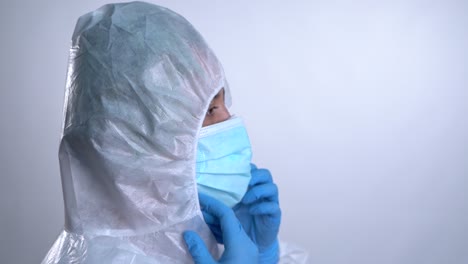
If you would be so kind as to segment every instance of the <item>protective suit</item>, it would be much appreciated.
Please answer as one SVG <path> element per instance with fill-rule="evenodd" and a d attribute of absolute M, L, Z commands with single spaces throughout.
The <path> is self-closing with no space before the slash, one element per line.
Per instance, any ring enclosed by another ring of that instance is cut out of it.
<path fill-rule="evenodd" d="M 193 263 L 183 240 L 182 233 L 186 230 L 195 230 L 203 239 L 215 259 L 220 255 L 220 249 L 203 218 L 198 201 L 195 169 L 198 134 L 211 99 L 224 87 L 226 104 L 230 105 L 231 97 L 221 64 L 201 36 L 188 21 L 179 15 L 165 8 L 142 2 L 132 2 L 106 5 L 79 18 L 72 38 L 65 94 L 63 130 L 59 150 L 59 157 L 65 208 L 65 227 L 41 263 L 130 263 L 138 264 L 161 263 Z M 294 263 L 286 251 L 282 250 L 281 254 L 286 263 Z"/>
<path fill-rule="evenodd" d="M 205 223 L 199 207 L 195 177 L 195 164 L 197 137 L 210 101 L 219 90 L 224 87 L 228 105 L 230 101 L 229 88 L 219 61 L 200 35 L 189 22 L 179 15 L 165 8 L 141 2 L 106 5 L 79 18 L 72 39 L 65 93 L 63 129 L 59 151 L 59 156 L 65 207 L 65 227 L 42 263 L 192 263 L 182 238 L 182 232 L 188 229 L 195 230 L 204 238 L 214 256 L 218 255 L 216 242 Z"/>

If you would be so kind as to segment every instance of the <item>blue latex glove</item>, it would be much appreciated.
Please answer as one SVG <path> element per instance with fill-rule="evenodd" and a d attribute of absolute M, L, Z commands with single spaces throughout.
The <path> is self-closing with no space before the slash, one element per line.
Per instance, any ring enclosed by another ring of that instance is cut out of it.
<path fill-rule="evenodd" d="M 184 232 L 184 238 L 191 255 L 192 255 L 195 264 L 213 264 L 217 263 L 224 264 L 236 264 L 241 263 L 243 264 L 258 263 L 258 251 L 257 247 L 247 235 L 232 210 L 221 202 L 207 195 L 199 194 L 200 204 L 205 217 L 207 217 L 211 224 L 221 227 L 220 228 L 224 242 L 225 250 L 219 261 L 215 261 L 207 249 L 205 244 L 198 234 L 193 231 L 188 231 Z"/>
<path fill-rule="evenodd" d="M 241 202 L 233 208 L 237 217 L 249 236 L 258 247 L 260 255 L 260 263 L 277 263 L 279 259 L 279 247 L 277 238 L 281 220 L 281 211 L 279 206 L 278 189 L 274 183 L 271 175 L 269 171 L 265 169 L 259 169 L 253 164 L 251 164 L 251 171 L 252 177 L 248 189 Z"/>

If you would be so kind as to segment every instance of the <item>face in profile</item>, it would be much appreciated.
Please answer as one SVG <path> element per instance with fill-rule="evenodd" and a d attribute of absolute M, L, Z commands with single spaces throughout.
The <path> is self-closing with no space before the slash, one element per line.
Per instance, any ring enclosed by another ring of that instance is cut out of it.
<path fill-rule="evenodd" d="M 215 95 L 211 102 L 209 106 L 204 120 L 202 125 L 203 127 L 215 124 L 221 122 L 222 122 L 230 118 L 230 114 L 225 104 L 225 92 L 223 87 L 216 95 Z"/>

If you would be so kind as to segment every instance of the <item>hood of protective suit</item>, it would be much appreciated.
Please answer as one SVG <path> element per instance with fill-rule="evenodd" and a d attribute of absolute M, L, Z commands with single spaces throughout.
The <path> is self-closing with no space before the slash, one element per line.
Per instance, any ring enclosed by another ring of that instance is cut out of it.
<path fill-rule="evenodd" d="M 219 90 L 224 87 L 228 105 L 230 101 L 229 91 L 221 65 L 201 36 L 188 21 L 179 15 L 165 8 L 141 2 L 106 5 L 79 18 L 72 38 L 65 94 L 63 131 L 59 151 L 60 164 L 65 206 L 65 228 L 42 263 L 186 263 L 192 262 L 182 238 L 182 232 L 189 229 L 197 231 L 216 255 L 216 243 L 204 221 L 198 203 L 195 171 L 197 138 L 210 101 Z"/>

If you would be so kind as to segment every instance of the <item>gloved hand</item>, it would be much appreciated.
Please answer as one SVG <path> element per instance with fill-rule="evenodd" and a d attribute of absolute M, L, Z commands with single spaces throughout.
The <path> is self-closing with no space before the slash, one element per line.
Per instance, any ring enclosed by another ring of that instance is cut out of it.
<path fill-rule="evenodd" d="M 252 177 L 248 189 L 241 202 L 233 208 L 234 212 L 249 236 L 258 247 L 260 255 L 259 263 L 277 263 L 279 259 L 279 247 L 277 238 L 281 220 L 281 211 L 279 205 L 278 190 L 277 186 L 273 182 L 272 177 L 269 171 L 265 169 L 259 169 L 253 164 L 251 164 L 251 171 Z"/>
<path fill-rule="evenodd" d="M 194 260 L 195 264 L 213 264 L 217 263 L 224 264 L 236 264 L 241 263 L 243 264 L 258 263 L 258 251 L 257 247 L 247 235 L 232 210 L 221 202 L 207 195 L 199 194 L 200 204 L 206 220 L 208 217 L 208 221 L 213 225 L 219 226 L 224 242 L 225 250 L 219 261 L 215 261 L 207 249 L 205 244 L 198 234 L 193 231 L 188 231 L 184 232 L 184 239 L 191 254 Z"/>

